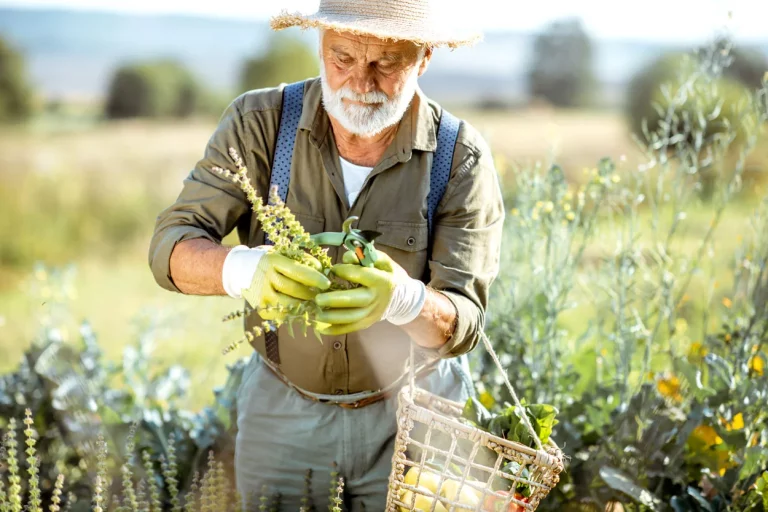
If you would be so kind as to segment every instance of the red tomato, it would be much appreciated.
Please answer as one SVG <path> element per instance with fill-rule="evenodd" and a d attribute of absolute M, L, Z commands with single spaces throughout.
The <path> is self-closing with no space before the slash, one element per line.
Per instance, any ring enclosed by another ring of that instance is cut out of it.
<path fill-rule="evenodd" d="M 509 493 L 505 491 L 498 491 L 498 493 L 505 496 L 505 498 L 500 498 L 493 496 L 486 497 L 483 507 L 484 512 L 525 512 L 526 509 L 522 506 L 514 502 L 510 502 L 507 508 L 503 509 L 505 500 Z M 521 493 L 515 493 L 514 499 L 525 503 L 529 503 L 529 498 L 524 497 Z"/>

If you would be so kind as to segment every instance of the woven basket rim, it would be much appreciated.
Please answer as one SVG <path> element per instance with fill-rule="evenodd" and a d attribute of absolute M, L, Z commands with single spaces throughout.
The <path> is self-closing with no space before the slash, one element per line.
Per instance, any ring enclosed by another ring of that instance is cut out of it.
<path fill-rule="evenodd" d="M 416 403 L 409 395 L 409 386 L 405 385 L 399 393 L 401 399 L 405 401 L 407 405 L 416 409 L 441 416 L 441 419 L 453 427 L 470 434 L 477 434 L 507 448 L 536 458 L 543 465 L 559 473 L 564 470 L 564 456 L 562 450 L 550 438 L 545 446 L 550 446 L 554 453 L 535 449 L 517 442 L 508 440 L 473 426 L 462 423 L 456 419 L 426 408 Z M 415 387 L 415 395 L 437 398 L 439 401 L 462 410 L 463 406 L 459 403 L 445 398 L 420 388 Z M 550 459 L 554 460 L 554 465 L 546 464 Z"/>

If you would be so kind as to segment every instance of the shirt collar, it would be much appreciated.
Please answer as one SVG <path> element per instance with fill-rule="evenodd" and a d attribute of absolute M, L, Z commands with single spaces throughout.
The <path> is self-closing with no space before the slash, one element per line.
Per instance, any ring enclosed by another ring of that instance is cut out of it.
<path fill-rule="evenodd" d="M 418 87 L 414 98 L 401 121 L 395 138 L 385 156 L 396 153 L 399 160 L 406 161 L 410 158 L 413 150 L 432 152 L 436 150 L 437 144 L 436 127 L 438 122 L 437 113 L 421 90 Z M 330 121 L 326 112 L 322 105 L 322 89 L 320 78 L 315 78 L 309 82 L 305 89 L 305 94 L 302 113 L 298 128 L 310 131 L 310 137 L 319 148 L 330 129 Z"/>

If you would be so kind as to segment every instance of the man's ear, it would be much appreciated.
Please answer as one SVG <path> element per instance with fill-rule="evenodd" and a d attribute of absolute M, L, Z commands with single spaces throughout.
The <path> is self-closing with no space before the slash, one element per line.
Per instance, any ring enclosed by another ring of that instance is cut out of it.
<path fill-rule="evenodd" d="M 427 46 L 424 50 L 424 56 L 420 65 L 419 72 L 419 76 L 423 75 L 423 74 L 427 69 L 431 60 L 433 53 L 433 47 Z"/>

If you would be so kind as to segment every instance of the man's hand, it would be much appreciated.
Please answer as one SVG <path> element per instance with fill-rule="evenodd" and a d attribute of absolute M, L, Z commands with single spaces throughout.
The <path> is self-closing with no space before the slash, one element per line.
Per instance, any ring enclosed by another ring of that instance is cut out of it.
<path fill-rule="evenodd" d="M 318 320 L 331 325 L 321 330 L 322 334 L 339 335 L 366 329 L 378 321 L 387 320 L 397 325 L 404 325 L 414 320 L 422 310 L 426 296 L 426 288 L 420 281 L 410 278 L 406 272 L 385 253 L 377 250 L 378 258 L 373 268 L 361 267 L 356 255 L 351 251 L 344 254 L 342 264 L 335 265 L 332 270 L 334 274 L 350 282 L 360 284 L 359 288 L 321 293 L 316 296 L 314 300 L 323 310 L 318 316 Z"/>
<path fill-rule="evenodd" d="M 247 300 L 250 306 L 259 310 L 260 316 L 266 320 L 277 320 L 282 316 L 277 310 L 296 306 L 302 301 L 311 301 L 319 291 L 327 290 L 330 286 L 330 280 L 320 272 L 322 267 L 318 261 L 310 256 L 306 255 L 306 264 L 295 261 L 276 252 L 268 246 L 251 249 L 240 247 L 233 249 L 224 264 L 223 277 L 224 286 L 230 296 L 236 297 L 240 295 Z"/>

